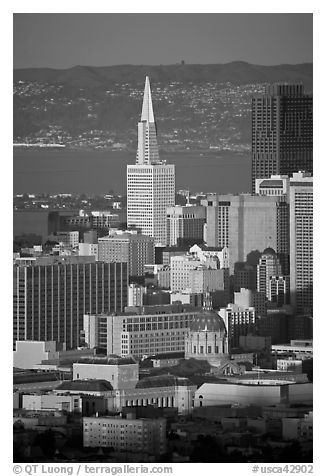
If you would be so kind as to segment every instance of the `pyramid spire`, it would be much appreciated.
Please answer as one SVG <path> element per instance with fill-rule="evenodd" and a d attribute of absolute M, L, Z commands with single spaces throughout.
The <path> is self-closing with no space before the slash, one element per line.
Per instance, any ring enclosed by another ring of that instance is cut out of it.
<path fill-rule="evenodd" d="M 141 117 L 141 121 L 147 121 L 153 123 L 155 122 L 154 117 L 152 101 L 149 77 L 147 76 L 146 75 L 144 92 L 143 99 L 142 112 Z"/>
<path fill-rule="evenodd" d="M 151 94 L 150 84 L 148 76 L 146 76 L 145 85 L 142 108 L 141 119 L 138 125 L 138 143 L 136 163 L 141 165 L 146 164 L 151 164 L 159 162 L 159 154 L 158 150 L 156 126 L 154 118 L 153 108 Z"/>

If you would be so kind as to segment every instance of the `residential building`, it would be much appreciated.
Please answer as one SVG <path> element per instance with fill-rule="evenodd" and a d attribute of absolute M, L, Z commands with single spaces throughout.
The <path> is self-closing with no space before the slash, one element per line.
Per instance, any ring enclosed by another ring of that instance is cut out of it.
<path fill-rule="evenodd" d="M 293 173 L 293 176 L 290 180 L 290 286 L 291 304 L 298 314 L 313 314 L 313 179 L 311 174 L 303 172 Z"/>
<path fill-rule="evenodd" d="M 279 174 L 290 175 L 299 170 L 305 170 L 312 173 L 313 165 L 313 96 L 305 93 L 302 84 L 279 84 L 268 85 L 264 94 L 252 98 L 252 191 L 255 192 L 255 179 L 260 178 L 268 178 L 272 175 Z"/>
<path fill-rule="evenodd" d="M 154 237 L 156 244 L 161 244 L 166 245 L 167 239 L 166 208 L 175 205 L 175 169 L 173 164 L 167 164 L 159 159 L 156 132 L 156 127 L 153 111 L 149 78 L 146 77 L 141 120 L 138 124 L 138 144 L 136 164 L 127 166 L 127 220 L 128 226 L 133 226 L 141 229 L 142 234 Z"/>
<path fill-rule="evenodd" d="M 132 414 L 127 414 L 127 418 L 115 417 L 83 417 L 83 447 L 110 447 L 117 453 L 139 453 L 150 456 L 150 455 L 158 457 L 166 452 L 166 421 L 164 418 L 150 419 L 141 418 L 135 419 Z"/>

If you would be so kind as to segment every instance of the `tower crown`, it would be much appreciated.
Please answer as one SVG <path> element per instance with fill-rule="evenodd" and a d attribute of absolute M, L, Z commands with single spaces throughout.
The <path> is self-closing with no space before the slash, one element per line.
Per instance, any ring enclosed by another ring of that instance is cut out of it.
<path fill-rule="evenodd" d="M 141 119 L 138 125 L 138 143 L 136 163 L 140 165 L 159 163 L 159 156 L 157 140 L 156 126 L 154 118 L 153 108 L 151 94 L 150 84 L 148 76 L 146 76 L 142 108 Z"/>
<path fill-rule="evenodd" d="M 143 99 L 141 118 L 141 121 L 145 121 L 154 123 L 155 122 L 154 117 L 152 101 L 149 77 L 147 76 L 146 75 L 144 92 Z"/>

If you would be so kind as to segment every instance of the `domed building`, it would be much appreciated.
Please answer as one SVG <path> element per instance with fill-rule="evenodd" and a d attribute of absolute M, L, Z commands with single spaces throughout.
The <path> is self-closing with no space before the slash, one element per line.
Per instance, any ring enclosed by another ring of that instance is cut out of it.
<path fill-rule="evenodd" d="M 202 313 L 194 318 L 191 322 L 185 338 L 185 358 L 188 359 L 192 358 L 197 359 L 206 360 L 213 365 L 220 365 L 228 360 L 229 360 L 227 332 L 223 319 L 213 310 L 210 297 L 206 295 Z"/>

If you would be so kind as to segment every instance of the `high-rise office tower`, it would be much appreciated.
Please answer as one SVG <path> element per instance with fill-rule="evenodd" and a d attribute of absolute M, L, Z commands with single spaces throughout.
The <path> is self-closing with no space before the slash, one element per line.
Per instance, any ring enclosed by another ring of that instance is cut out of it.
<path fill-rule="evenodd" d="M 76 348 L 80 343 L 80 333 L 83 328 L 83 314 L 88 313 L 98 313 L 121 312 L 127 304 L 128 281 L 127 270 L 127 263 L 111 263 L 95 262 L 94 257 L 55 257 L 44 259 L 36 259 L 30 264 L 14 265 L 13 320 L 13 335 L 14 345 L 17 340 L 55 341 L 65 343 L 68 348 Z"/>
<path fill-rule="evenodd" d="M 235 264 L 247 262 L 250 252 L 262 252 L 267 248 L 273 248 L 279 256 L 283 267 L 283 272 L 288 273 L 289 235 L 289 207 L 285 195 L 277 196 L 252 196 L 248 194 L 232 195 L 219 195 L 209 194 L 206 200 L 202 200 L 202 204 L 207 207 L 207 246 L 228 246 L 230 253 L 230 274 L 233 274 Z"/>
<path fill-rule="evenodd" d="M 290 179 L 290 285 L 291 303 L 299 314 L 312 313 L 313 307 L 313 179 L 310 173 L 299 172 L 293 174 L 293 178 Z"/>
<path fill-rule="evenodd" d="M 166 208 L 175 205 L 175 169 L 173 164 L 167 164 L 159 159 L 156 129 L 152 104 L 150 85 L 148 77 L 146 77 L 141 118 L 141 120 L 138 124 L 138 144 L 136 164 L 127 166 L 127 220 L 128 226 L 134 226 L 141 229 L 142 234 L 154 237 L 156 244 L 166 244 L 167 240 Z"/>
<path fill-rule="evenodd" d="M 267 87 L 264 95 L 257 96 L 252 99 L 252 192 L 255 193 L 255 179 L 260 178 L 268 178 L 274 174 L 285 174 L 290 175 L 299 170 L 312 172 L 313 164 L 313 130 L 312 95 L 304 93 L 303 85 L 297 84 L 275 84 Z"/>
<path fill-rule="evenodd" d="M 196 243 L 202 243 L 204 236 L 204 226 L 206 219 L 206 209 L 202 206 L 182 206 L 179 205 L 167 208 L 167 246 L 183 246 L 188 245 L 190 246 Z"/>

